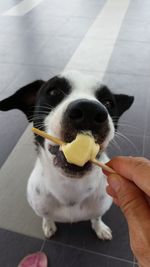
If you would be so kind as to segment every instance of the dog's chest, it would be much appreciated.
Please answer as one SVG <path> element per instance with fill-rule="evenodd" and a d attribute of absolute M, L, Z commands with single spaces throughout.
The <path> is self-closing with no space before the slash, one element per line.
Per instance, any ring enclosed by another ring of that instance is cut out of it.
<path fill-rule="evenodd" d="M 52 183 L 47 186 L 44 182 L 45 178 L 40 175 L 40 171 L 38 168 L 38 172 L 35 168 L 29 180 L 28 185 L 28 199 L 30 204 L 37 214 L 42 217 L 47 216 L 51 218 L 55 221 L 62 222 L 73 222 L 83 220 L 87 220 L 91 218 L 95 217 L 102 213 L 107 201 L 106 192 L 106 180 L 103 175 L 101 176 L 95 175 L 91 177 L 86 177 L 82 179 L 77 180 L 73 179 L 69 179 L 63 180 L 64 179 L 57 180 L 53 175 Z"/>
<path fill-rule="evenodd" d="M 93 194 L 93 193 L 99 185 L 99 180 L 98 178 L 91 180 L 93 179 L 81 179 L 77 180 L 73 179 L 69 179 L 61 180 L 61 177 L 59 181 L 58 179 L 52 182 L 53 186 L 50 188 L 50 192 L 51 192 L 53 196 L 55 196 L 58 201 L 63 204 L 67 206 L 72 206 L 81 202 L 88 197 Z"/>
<path fill-rule="evenodd" d="M 99 188 L 97 188 L 97 189 L 93 194 L 86 198 L 82 201 L 80 203 L 73 201 L 68 202 L 67 205 L 63 205 L 63 204 L 58 205 L 56 209 L 54 211 L 53 209 L 53 214 L 52 216 L 54 220 L 54 221 L 61 222 L 75 222 L 84 220 L 88 220 L 92 218 L 98 217 L 101 214 L 103 214 L 103 211 L 106 207 L 108 202 L 109 202 L 105 193 L 101 194 Z"/>

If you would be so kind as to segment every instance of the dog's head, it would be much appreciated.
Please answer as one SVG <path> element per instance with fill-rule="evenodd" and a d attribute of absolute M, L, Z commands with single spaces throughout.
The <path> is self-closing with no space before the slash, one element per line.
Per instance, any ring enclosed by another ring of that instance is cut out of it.
<path fill-rule="evenodd" d="M 61 139 L 66 142 L 71 142 L 79 132 L 88 132 L 94 136 L 96 143 L 100 144 L 102 149 L 105 149 L 113 138 L 119 117 L 130 107 L 133 102 L 134 98 L 131 96 L 120 94 L 115 94 L 110 91 L 107 86 L 101 84 L 91 76 L 84 76 L 77 72 L 65 72 L 60 75 L 52 78 L 46 82 L 40 80 L 32 83 L 18 90 L 15 94 L 0 102 L 0 110 L 6 111 L 12 109 L 19 109 L 25 113 L 29 121 L 33 121 L 34 126 L 52 135 Z M 88 161 L 83 167 L 79 167 L 72 164 L 67 163 L 62 152 L 60 150 L 58 146 L 46 140 L 39 136 L 35 135 L 35 139 L 39 154 L 40 151 L 44 152 L 49 159 L 50 164 L 53 164 L 59 171 L 71 176 L 82 175 L 86 172 L 92 169 L 91 165 Z"/>

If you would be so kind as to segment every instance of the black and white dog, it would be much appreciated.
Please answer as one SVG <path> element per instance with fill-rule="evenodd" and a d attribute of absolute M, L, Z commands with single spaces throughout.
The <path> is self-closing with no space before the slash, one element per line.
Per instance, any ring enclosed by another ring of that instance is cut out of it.
<path fill-rule="evenodd" d="M 77 72 L 65 72 L 60 75 L 52 78 L 46 82 L 41 80 L 32 83 L 18 90 L 15 94 L 0 102 L 0 110 L 19 109 L 25 113 L 29 121 L 33 121 L 34 126 L 45 131 L 50 134 L 61 139 L 66 142 L 71 142 L 76 136 L 78 132 L 89 132 L 94 136 L 96 143 L 100 144 L 101 148 L 98 157 L 101 161 L 105 163 L 109 160 L 105 152 L 106 147 L 113 138 L 119 117 L 130 107 L 133 102 L 134 97 L 121 94 L 114 94 L 104 85 L 90 76 L 86 76 Z M 37 160 L 34 168 L 28 181 L 27 192 L 28 200 L 31 206 L 37 214 L 43 218 L 43 229 L 46 237 L 51 237 L 56 231 L 56 227 L 55 222 L 73 222 L 85 220 L 91 220 L 92 227 L 100 239 L 105 239 L 110 240 L 112 236 L 110 228 L 104 224 L 101 218 L 105 212 L 109 209 L 112 203 L 112 199 L 107 195 L 106 190 L 107 183 L 106 178 L 101 169 L 93 165 L 89 162 L 82 167 L 76 166 L 67 162 L 64 157 L 58 146 L 38 136 L 34 136 L 37 149 Z"/>

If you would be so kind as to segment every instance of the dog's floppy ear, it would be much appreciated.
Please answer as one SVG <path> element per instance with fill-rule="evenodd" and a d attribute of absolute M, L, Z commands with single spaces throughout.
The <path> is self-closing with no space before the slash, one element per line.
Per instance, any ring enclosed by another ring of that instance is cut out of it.
<path fill-rule="evenodd" d="M 118 114 L 119 118 L 123 113 L 124 112 L 129 109 L 132 104 L 134 100 L 134 97 L 132 96 L 130 96 L 122 94 L 115 94 L 116 103 L 117 103 Z"/>
<path fill-rule="evenodd" d="M 18 109 L 25 113 L 25 114 L 30 122 L 32 119 L 34 109 L 36 98 L 38 92 L 41 87 L 45 82 L 41 80 L 37 80 L 23 87 L 15 92 L 14 94 L 7 98 L 1 101 L 0 102 L 0 110 L 5 111 L 7 111 L 13 109 Z"/>

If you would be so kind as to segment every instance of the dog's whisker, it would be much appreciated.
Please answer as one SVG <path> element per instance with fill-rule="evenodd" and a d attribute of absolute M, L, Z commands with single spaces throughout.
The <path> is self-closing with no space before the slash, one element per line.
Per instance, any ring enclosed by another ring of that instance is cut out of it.
<path fill-rule="evenodd" d="M 38 117 L 28 117 L 29 121 L 39 120 L 45 118 L 45 115 L 42 116 L 42 115 Z"/>
<path fill-rule="evenodd" d="M 118 126 L 124 126 L 128 127 L 139 130 L 139 128 L 135 126 L 128 124 L 122 123 L 118 123 Z"/>
<path fill-rule="evenodd" d="M 50 114 L 48 113 L 52 110 L 41 110 L 39 111 L 34 113 L 34 115 L 43 114 Z"/>
<path fill-rule="evenodd" d="M 40 112 L 42 113 L 35 114 L 31 116 L 28 117 L 31 118 L 29 117 L 34 118 L 36 118 L 40 116 L 43 117 L 41 116 L 45 117 L 45 115 L 49 115 L 49 112 Z"/>
<path fill-rule="evenodd" d="M 67 94 L 60 89 L 59 90 L 62 94 L 63 92 L 63 95 L 67 97 Z"/>
<path fill-rule="evenodd" d="M 36 108 L 40 108 L 38 107 L 43 108 L 53 108 L 51 105 L 47 104 L 43 105 L 35 105 L 31 107 L 34 108 L 32 107 Z"/>
<path fill-rule="evenodd" d="M 114 145 L 116 148 L 117 146 L 117 148 L 120 152 L 121 154 L 122 152 L 120 145 L 117 143 L 117 140 L 113 139 L 110 143 L 109 145 Z"/>
<path fill-rule="evenodd" d="M 139 151 L 133 142 L 128 138 L 124 135 L 119 132 L 116 132 L 115 135 L 117 137 L 121 137 L 122 138 L 130 144 L 131 144 L 131 146 L 135 149 L 136 153 L 140 154 L 139 153 Z"/>
<path fill-rule="evenodd" d="M 46 116 L 49 115 L 49 111 L 47 114 L 47 112 L 45 113 L 41 113 L 33 115 L 33 118 L 37 118 L 38 116 L 45 117 L 46 114 Z"/>

